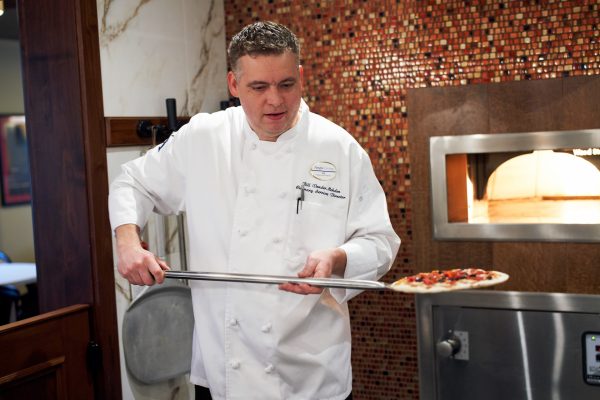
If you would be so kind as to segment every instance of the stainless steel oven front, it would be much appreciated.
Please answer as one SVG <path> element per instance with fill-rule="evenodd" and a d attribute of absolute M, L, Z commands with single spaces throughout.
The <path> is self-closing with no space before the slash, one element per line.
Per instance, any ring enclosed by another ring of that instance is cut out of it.
<path fill-rule="evenodd" d="M 585 400 L 600 399 L 600 296 L 567 294 L 488 291 L 466 291 L 431 295 L 417 295 L 416 302 L 417 313 L 420 388 L 420 400 Z"/>

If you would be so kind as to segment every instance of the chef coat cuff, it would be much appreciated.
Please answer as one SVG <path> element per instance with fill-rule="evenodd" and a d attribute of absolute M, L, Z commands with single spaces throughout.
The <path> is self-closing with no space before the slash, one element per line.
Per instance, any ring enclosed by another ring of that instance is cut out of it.
<path fill-rule="evenodd" d="M 344 274 L 344 278 L 348 279 L 377 280 L 377 269 L 373 267 L 373 263 L 367 255 L 362 246 L 357 243 L 348 242 L 340 246 L 346 253 L 347 262 Z M 340 304 L 349 300 L 361 293 L 362 290 L 355 289 L 329 288 L 330 292 L 334 299 Z"/>
<path fill-rule="evenodd" d="M 110 222 L 113 236 L 115 236 L 115 232 L 118 227 L 122 225 L 131 224 L 137 225 L 139 227 L 143 226 L 143 223 L 136 218 L 132 218 L 124 217 L 120 218 L 118 215 L 112 216 L 111 214 L 110 218 Z"/>
<path fill-rule="evenodd" d="M 125 224 L 134 224 L 141 228 L 144 227 L 152 211 L 152 203 L 143 201 L 143 196 L 139 195 L 133 201 L 125 199 L 120 195 L 119 190 L 115 190 L 115 192 L 109 196 L 109 214 L 110 224 L 114 235 L 115 228 Z M 135 197 L 136 196 L 135 192 L 133 192 Z"/>
<path fill-rule="evenodd" d="M 120 212 L 116 211 L 110 214 L 110 223 L 112 230 L 113 235 L 115 235 L 115 231 L 119 226 L 128 224 L 132 224 L 136 225 L 142 229 L 146 223 L 145 216 L 141 215 L 132 215 L 128 212 Z"/>

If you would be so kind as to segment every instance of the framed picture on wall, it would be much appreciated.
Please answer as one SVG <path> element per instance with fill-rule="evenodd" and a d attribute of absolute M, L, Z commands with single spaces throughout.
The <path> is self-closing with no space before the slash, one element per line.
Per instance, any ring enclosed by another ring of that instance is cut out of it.
<path fill-rule="evenodd" d="M 1 189 L 2 205 L 7 206 L 30 203 L 31 199 L 31 181 L 29 163 L 29 157 L 25 125 L 25 116 L 21 115 L 4 115 L 0 117 L 0 163 Z"/>

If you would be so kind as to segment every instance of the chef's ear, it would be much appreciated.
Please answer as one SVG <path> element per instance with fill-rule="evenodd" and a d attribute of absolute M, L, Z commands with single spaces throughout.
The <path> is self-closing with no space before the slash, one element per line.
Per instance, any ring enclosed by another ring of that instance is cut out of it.
<path fill-rule="evenodd" d="M 227 77 L 228 84 L 229 90 L 232 96 L 235 97 L 239 97 L 238 94 L 238 83 L 235 74 L 231 71 L 229 71 Z"/>

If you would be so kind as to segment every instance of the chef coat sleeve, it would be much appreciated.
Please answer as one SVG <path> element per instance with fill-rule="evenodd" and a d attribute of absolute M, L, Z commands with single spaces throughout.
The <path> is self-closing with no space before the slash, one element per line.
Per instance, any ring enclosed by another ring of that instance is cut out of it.
<path fill-rule="evenodd" d="M 132 223 L 140 227 L 144 226 L 149 218 L 152 211 L 165 215 L 176 214 L 184 210 L 184 201 L 185 181 L 184 168 L 186 157 L 186 137 L 190 128 L 188 124 L 175 133 L 166 141 L 150 150 L 143 156 L 122 165 L 120 174 L 112 183 L 110 187 L 109 202 L 110 220 L 113 231 L 120 225 Z"/>
<path fill-rule="evenodd" d="M 390 221 L 385 194 L 374 173 L 368 154 L 361 147 L 360 151 L 355 152 L 355 159 L 351 159 L 352 170 L 348 217 L 346 229 L 347 241 L 340 247 L 347 253 L 347 263 L 343 278 L 352 279 L 378 280 L 390 269 L 399 249 L 400 239 L 393 229 Z M 332 295 L 339 302 L 347 301 L 361 292 L 360 290 L 348 289 L 330 289 Z"/>

